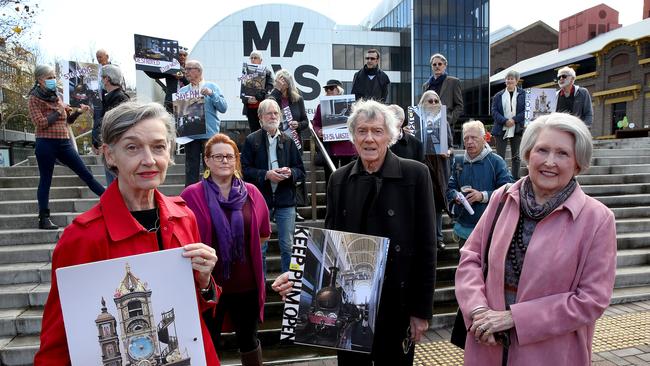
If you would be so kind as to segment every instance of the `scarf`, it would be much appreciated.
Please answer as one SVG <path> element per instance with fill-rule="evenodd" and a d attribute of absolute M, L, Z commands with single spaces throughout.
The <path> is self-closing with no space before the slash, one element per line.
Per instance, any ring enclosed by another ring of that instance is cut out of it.
<path fill-rule="evenodd" d="M 516 115 L 517 101 L 517 89 L 516 87 L 511 97 L 510 93 L 506 88 L 502 95 L 502 100 L 503 116 L 507 119 L 511 119 Z M 503 129 L 505 131 L 504 138 L 510 138 L 514 136 L 516 126 L 506 127 L 504 124 Z"/>
<path fill-rule="evenodd" d="M 58 102 L 58 96 L 55 91 L 45 89 L 41 88 L 38 84 L 35 84 L 30 91 L 29 94 L 47 102 Z"/>
<path fill-rule="evenodd" d="M 467 152 L 468 151 L 465 151 L 464 156 L 464 161 L 470 163 L 472 163 L 480 161 L 486 157 L 486 156 L 492 152 L 492 150 L 490 146 L 486 143 L 485 142 L 483 150 L 474 158 L 471 158 Z"/>
<path fill-rule="evenodd" d="M 567 200 L 569 196 L 573 193 L 577 185 L 575 178 L 572 178 L 568 184 L 559 192 L 542 205 L 539 205 L 535 200 L 532 184 L 532 182 L 529 177 L 526 177 L 522 185 L 520 192 L 520 205 L 522 214 L 531 219 L 539 221 L 545 217 Z"/>
<path fill-rule="evenodd" d="M 441 89 L 442 85 L 447 76 L 447 74 L 442 74 L 441 76 L 436 79 L 433 75 L 430 78 L 428 82 L 429 85 L 428 90 L 432 90 L 435 91 L 440 97 Z"/>
<path fill-rule="evenodd" d="M 366 66 L 368 65 L 364 65 L 364 70 L 365 74 L 369 76 L 373 76 L 377 75 L 379 68 L 378 66 L 374 68 L 371 69 Z"/>
<path fill-rule="evenodd" d="M 224 279 L 229 279 L 233 261 L 241 262 L 244 258 L 243 254 L 244 250 L 244 221 L 242 209 L 246 201 L 248 195 L 245 185 L 241 179 L 233 178 L 229 197 L 225 198 L 222 196 L 218 186 L 209 178 L 202 180 L 202 183 L 214 230 L 216 239 L 219 258 L 223 272 Z M 230 223 L 228 221 L 224 209 L 231 211 Z"/>

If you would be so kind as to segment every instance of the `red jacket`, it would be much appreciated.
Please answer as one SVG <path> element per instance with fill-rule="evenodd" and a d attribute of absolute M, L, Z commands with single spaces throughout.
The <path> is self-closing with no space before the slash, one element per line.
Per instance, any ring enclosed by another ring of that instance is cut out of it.
<path fill-rule="evenodd" d="M 79 216 L 64 231 L 54 251 L 52 265 L 52 285 L 44 311 L 41 333 L 40 348 L 34 359 L 34 366 L 53 365 L 71 365 L 70 361 L 56 277 L 56 268 L 151 252 L 158 250 L 156 234 L 147 232 L 131 215 L 119 191 L 117 183 L 112 183 L 100 198 L 100 202 L 88 211 Z M 200 242 L 200 237 L 194 214 L 185 206 L 185 202 L 179 197 L 167 197 L 155 190 L 154 198 L 159 209 L 160 225 L 162 232 L 163 247 L 166 249 L 179 247 L 186 244 Z M 207 366 L 219 366 L 220 363 L 212 342 L 210 333 L 200 316 Z M 206 301 L 199 295 L 197 289 L 199 312 L 214 311 L 217 302 Z"/>

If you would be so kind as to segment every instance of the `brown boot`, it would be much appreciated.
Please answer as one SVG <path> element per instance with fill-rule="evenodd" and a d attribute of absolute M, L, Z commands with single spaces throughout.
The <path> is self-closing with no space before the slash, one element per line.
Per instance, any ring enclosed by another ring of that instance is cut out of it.
<path fill-rule="evenodd" d="M 263 366 L 262 357 L 262 351 L 260 342 L 258 340 L 258 345 L 256 349 L 246 352 L 240 354 L 241 360 L 242 362 L 242 366 Z"/>

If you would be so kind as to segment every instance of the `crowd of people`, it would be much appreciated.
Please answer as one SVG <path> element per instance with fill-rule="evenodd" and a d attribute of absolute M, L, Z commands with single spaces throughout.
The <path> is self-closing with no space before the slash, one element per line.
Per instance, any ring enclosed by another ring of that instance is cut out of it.
<path fill-rule="evenodd" d="M 435 116 L 446 106 L 446 151 L 432 151 L 408 128 L 403 106 L 388 104 L 390 79 L 380 68 L 380 52 L 370 48 L 365 55 L 365 66 L 354 75 L 351 91 L 356 100 L 345 125 L 351 141 L 323 142 L 334 168 L 325 164 L 327 194 L 325 228 L 390 238 L 371 354 L 337 351 L 338 365 L 413 365 L 415 343 L 422 341 L 432 316 L 438 252 L 451 249 L 443 239 L 442 218 L 445 211 L 453 218 L 453 238 L 461 253 L 454 287 L 465 327 L 465 365 L 494 365 L 589 364 L 595 322 L 607 306 L 612 293 L 616 262 L 615 221 L 611 211 L 584 193 L 575 177 L 589 168 L 592 153 L 590 98 L 586 89 L 574 85 L 575 71 L 567 67 L 558 70 L 558 111 L 525 125 L 520 75 L 514 70 L 507 73 L 504 89 L 493 97 L 492 112 L 496 154 L 486 139 L 486 126 L 478 120 L 462 123 L 463 154 L 454 155 L 453 132 L 463 114 L 463 95 L 459 79 L 447 74 L 447 60 L 441 53 L 430 56 L 431 77 L 423 86 L 417 110 Z M 107 189 L 94 179 L 73 147 L 66 126 L 91 107 L 70 108 L 57 96 L 54 69 L 45 65 L 37 66 L 29 103 L 31 119 L 36 126 L 36 154 L 39 167 L 39 229 L 56 229 L 47 205 L 55 160 L 69 166 L 101 199 L 66 228 L 53 254 L 52 287 L 44 312 L 40 349 L 34 365 L 68 364 L 69 358 L 55 272 L 56 268 L 177 247 L 192 261 L 207 363 L 217 366 L 222 332 L 234 331 L 243 365 L 262 365 L 262 347 L 257 332 L 264 317 L 266 258 L 272 222 L 276 222 L 282 275 L 276 278 L 271 288 L 284 297 L 292 290 L 288 275 L 299 198 L 305 185 L 301 132 L 310 125 L 302 96 L 288 70 L 266 71 L 264 87 L 254 95 L 240 98 L 251 130 L 241 147 L 221 130 L 220 114 L 229 108 L 219 85 L 203 79 L 203 65 L 197 60 L 187 60 L 187 49 L 181 53 L 182 74 L 148 76 L 166 81 L 165 104 L 131 102 L 124 91 L 121 70 L 109 62 L 107 51 L 99 50 L 96 58 L 102 65 L 103 104 L 94 109 L 93 145 L 105 164 Z M 176 133 L 170 105 L 172 94 L 192 91 L 204 97 L 206 133 L 189 137 L 185 150 L 185 188 L 179 197 L 168 197 L 159 192 L 174 154 Z M 326 97 L 345 94 L 341 81 L 330 79 L 323 86 Z M 323 131 L 319 104 L 312 124 L 318 138 L 322 139 Z M 253 50 L 249 62 L 261 65 L 262 53 Z M 520 159 L 527 163 L 527 175 L 520 178 Z M 507 144 L 511 152 L 511 169 L 505 162 Z"/>

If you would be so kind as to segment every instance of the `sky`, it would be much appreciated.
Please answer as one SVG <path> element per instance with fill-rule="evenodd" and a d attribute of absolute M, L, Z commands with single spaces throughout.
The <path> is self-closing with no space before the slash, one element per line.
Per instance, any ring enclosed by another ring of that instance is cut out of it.
<path fill-rule="evenodd" d="M 299 0 L 265 1 L 261 0 L 215 1 L 196 0 L 192 1 L 150 0 L 135 1 L 117 0 L 107 1 L 85 0 L 43 0 L 38 2 L 41 12 L 36 21 L 42 37 L 37 44 L 40 51 L 39 62 L 50 62 L 54 59 L 62 59 L 94 62 L 95 49 L 102 48 L 107 50 L 113 63 L 120 65 L 129 84 L 135 85 L 135 73 L 133 59 L 133 33 L 178 40 L 180 44 L 191 49 L 208 30 L 223 18 L 239 10 L 252 6 L 268 3 L 283 3 L 297 5 L 312 9 L 329 17 L 339 24 L 358 24 L 382 1 L 378 0 L 351 1 L 347 0 Z M 603 3 L 619 11 L 619 23 L 627 25 L 641 21 L 643 0 L 584 0 L 576 1 L 554 0 L 531 1 L 490 0 L 490 30 L 493 31 L 508 25 L 520 30 L 539 19 L 556 29 L 561 19 L 593 6 Z"/>

